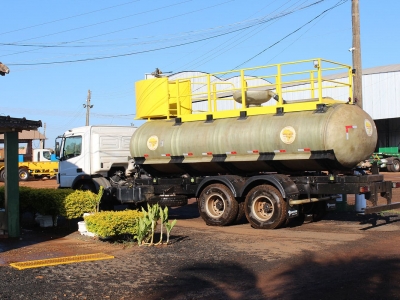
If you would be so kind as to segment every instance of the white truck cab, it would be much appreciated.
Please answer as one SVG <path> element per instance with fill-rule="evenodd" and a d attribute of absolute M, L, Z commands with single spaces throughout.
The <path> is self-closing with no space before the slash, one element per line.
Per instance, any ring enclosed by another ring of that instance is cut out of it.
<path fill-rule="evenodd" d="M 48 149 L 33 149 L 33 153 L 32 160 L 34 162 L 38 162 L 51 161 L 51 151 Z"/>
<path fill-rule="evenodd" d="M 128 172 L 130 164 L 129 159 L 130 154 L 129 147 L 131 138 L 136 128 L 131 126 L 110 126 L 85 126 L 68 130 L 61 136 L 57 137 L 56 148 L 56 154 L 59 158 L 59 171 L 57 177 L 57 181 L 60 187 L 65 187 L 77 189 L 85 189 L 96 190 L 96 186 L 100 185 L 107 185 L 105 178 L 108 178 L 118 171 Z"/>

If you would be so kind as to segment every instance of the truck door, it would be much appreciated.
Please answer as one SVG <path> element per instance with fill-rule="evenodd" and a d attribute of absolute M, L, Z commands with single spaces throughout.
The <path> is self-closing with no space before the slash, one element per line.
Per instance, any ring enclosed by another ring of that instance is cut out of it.
<path fill-rule="evenodd" d="M 61 147 L 59 163 L 59 171 L 57 179 L 60 187 L 71 187 L 74 180 L 77 176 L 85 174 L 85 163 L 84 156 L 82 150 L 82 142 L 83 138 L 82 135 L 75 134 L 73 135 L 64 137 Z"/>

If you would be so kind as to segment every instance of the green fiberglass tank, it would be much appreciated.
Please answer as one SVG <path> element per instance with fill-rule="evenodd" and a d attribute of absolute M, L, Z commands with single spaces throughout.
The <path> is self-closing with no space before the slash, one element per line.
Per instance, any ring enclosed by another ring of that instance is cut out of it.
<path fill-rule="evenodd" d="M 151 120 L 139 127 L 133 135 L 130 144 L 131 155 L 142 169 L 154 176 L 181 174 L 200 175 L 230 174 L 247 175 L 263 172 L 275 172 L 287 174 L 303 171 L 344 171 L 353 168 L 361 161 L 368 158 L 374 151 L 377 140 L 376 127 L 371 117 L 357 105 L 336 104 L 319 111 L 305 111 L 285 113 L 281 115 L 268 114 L 243 117 L 187 122 L 180 123 L 175 120 Z"/>

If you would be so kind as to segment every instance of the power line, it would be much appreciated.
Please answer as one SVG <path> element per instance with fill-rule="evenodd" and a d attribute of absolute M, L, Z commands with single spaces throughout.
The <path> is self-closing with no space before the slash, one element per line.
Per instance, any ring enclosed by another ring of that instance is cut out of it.
<path fill-rule="evenodd" d="M 150 10 L 122 17 L 104 21 L 91 24 L 66 30 L 41 36 L 31 38 L 22 40 L 14 43 L 16 43 L 37 39 L 39 38 L 51 36 L 63 33 L 77 30 L 95 26 L 123 19 L 128 18 L 135 16 L 152 12 L 181 4 L 192 1 L 194 0 L 187 0 L 177 3 L 168 5 Z M 65 43 L 71 43 L 69 42 L 62 42 Z M 233 1 L 235 0 L 230 0 Z"/>
<path fill-rule="evenodd" d="M 116 33 L 148 25 L 164 21 L 183 16 L 214 7 L 231 2 L 237 0 L 228 0 L 228 1 L 203 8 L 189 12 L 162 19 L 130 27 L 114 31 L 93 36 L 62 43 L 60 44 L 67 44 L 80 41 L 97 37 Z M 69 30 L 57 33 L 45 35 L 43 36 L 27 39 L 21 41 L 25 41 L 49 36 L 71 31 L 75 30 L 77 29 L 71 29 Z M 3 57 L 6 56 L 14 55 L 29 52 L 34 51 L 37 49 L 32 49 L 30 50 L 29 50 L 3 55 Z M 77 28 L 78 29 L 82 29 L 82 28 L 94 26 L 95 25 L 87 25 L 89 26 L 85 26 Z M 178 3 L 179 4 L 181 4 L 187 2 L 194 1 L 192 0 L 188 0 Z M 151 10 L 146 12 L 149 12 L 156 10 L 163 9 L 161 8 Z M 163 8 L 169 7 L 174 5 L 169 5 L 164 7 Z M 141 14 L 143 13 L 137 13 L 139 14 L 134 14 L 136 15 Z M 98 23 L 101 24 L 103 23 Z"/>
<path fill-rule="evenodd" d="M 34 25 L 6 32 L 0 33 L 0 35 L 9 34 L 7 33 L 12 33 L 20 31 L 37 27 L 54 23 L 66 20 L 83 16 L 87 15 L 106 10 L 122 6 L 136 2 L 138 2 L 141 0 L 134 0 L 136 1 L 132 1 L 120 4 L 105 8 L 89 12 L 76 15 L 51 21 Z"/>
<path fill-rule="evenodd" d="M 211 36 L 196 40 L 163 47 L 146 50 L 139 51 L 115 55 L 82 59 L 75 60 L 55 61 L 51 62 L 31 63 L 21 63 L 17 64 L 9 63 L 8 65 L 20 66 L 39 65 L 45 65 L 58 64 L 71 63 L 91 61 L 122 57 L 130 56 L 140 54 L 152 52 L 174 48 L 196 43 L 212 39 L 234 33 L 235 32 L 242 31 L 255 26 L 262 24 L 267 23 L 273 20 L 281 18 L 293 13 L 294 11 L 289 12 L 278 15 L 266 20 L 261 19 L 258 23 L 253 24 L 237 29 Z M 319 0 L 309 5 L 302 7 L 297 10 L 301 10 L 315 5 L 326 0 Z"/>
<path fill-rule="evenodd" d="M 164 34 L 162 35 L 163 39 L 144 42 L 132 44 L 131 43 L 127 45 L 134 45 L 147 44 L 151 42 L 164 42 L 173 39 L 181 39 L 185 36 L 192 36 L 198 34 L 204 34 L 211 31 L 219 31 L 227 27 L 230 27 L 244 25 L 250 23 L 258 22 L 267 17 L 262 17 L 264 18 L 260 18 L 243 21 L 220 26 L 202 29 L 196 31 L 192 30 L 174 34 L 166 35 Z M 77 48 L 92 47 L 104 47 L 108 44 L 98 45 L 70 45 L 73 41 L 69 42 L 60 42 L 53 44 L 34 43 L 28 44 L 20 44 L 19 42 L 7 43 L 0 43 L 0 45 L 5 46 L 25 47 L 52 48 L 72 48 L 79 47 Z M 132 40 L 137 40 L 156 37 L 158 36 L 140 37 L 126 39 L 110 40 L 108 41 L 114 42 Z M 167 36 L 172 36 L 169 38 L 164 38 Z M 79 41 L 81 44 L 86 42 Z M 98 43 L 102 41 L 100 41 L 93 41 Z M 124 46 L 123 44 L 120 46 Z"/>
<path fill-rule="evenodd" d="M 202 55 L 203 59 L 198 62 L 195 66 L 195 69 L 202 65 L 229 51 L 231 48 L 228 46 L 234 45 L 235 48 L 237 45 L 241 44 L 255 35 L 264 30 L 279 20 L 280 19 L 275 19 L 273 23 L 268 23 L 268 26 L 260 26 L 266 24 L 260 24 L 259 28 L 254 28 L 251 33 L 253 34 L 249 36 L 249 33 L 245 36 L 240 37 L 240 32 L 233 37 L 216 47 L 213 47 L 213 49 Z M 276 11 L 282 7 L 286 4 L 290 2 L 290 0 L 285 3 L 272 12 Z M 303 9 L 303 7 L 298 8 L 291 10 L 294 12 Z M 223 48 L 224 49 L 216 50 L 216 48 Z M 210 52 L 214 52 L 214 54 L 209 54 Z M 293 6 L 300 1 L 297 1 Z M 302 3 L 303 5 L 307 0 Z M 264 20 L 267 17 L 263 17 Z M 238 41 L 239 38 L 242 41 Z M 322 1 L 318 1 L 318 3 L 320 2 Z M 234 38 L 238 37 L 238 39 Z M 287 10 L 290 8 L 286 9 Z"/>
<path fill-rule="evenodd" d="M 327 12 L 343 4 L 349 0 L 341 0 L 338 2 L 333 6 L 325 10 L 321 13 L 315 17 L 287 35 L 258 53 L 244 62 L 235 67 L 234 69 L 236 69 L 243 65 L 247 63 L 256 57 L 260 55 L 269 49 L 278 44 L 284 40 L 288 37 L 292 35 L 300 30 Z"/>

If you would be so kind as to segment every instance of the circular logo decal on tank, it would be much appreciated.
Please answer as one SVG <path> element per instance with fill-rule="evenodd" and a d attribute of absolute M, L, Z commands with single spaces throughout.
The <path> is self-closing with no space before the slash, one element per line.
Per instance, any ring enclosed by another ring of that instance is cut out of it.
<path fill-rule="evenodd" d="M 285 144 L 289 144 L 293 143 L 296 137 L 296 133 L 294 128 L 290 126 L 287 126 L 283 128 L 280 133 L 280 138 Z"/>
<path fill-rule="evenodd" d="M 365 123 L 364 121 L 365 126 L 365 130 L 368 136 L 372 136 L 373 132 L 373 127 L 370 121 L 366 119 L 365 118 Z"/>
<path fill-rule="evenodd" d="M 147 147 L 151 150 L 155 150 L 159 147 L 158 146 L 159 141 L 157 136 L 153 135 L 154 136 L 149 137 L 147 141 Z"/>

